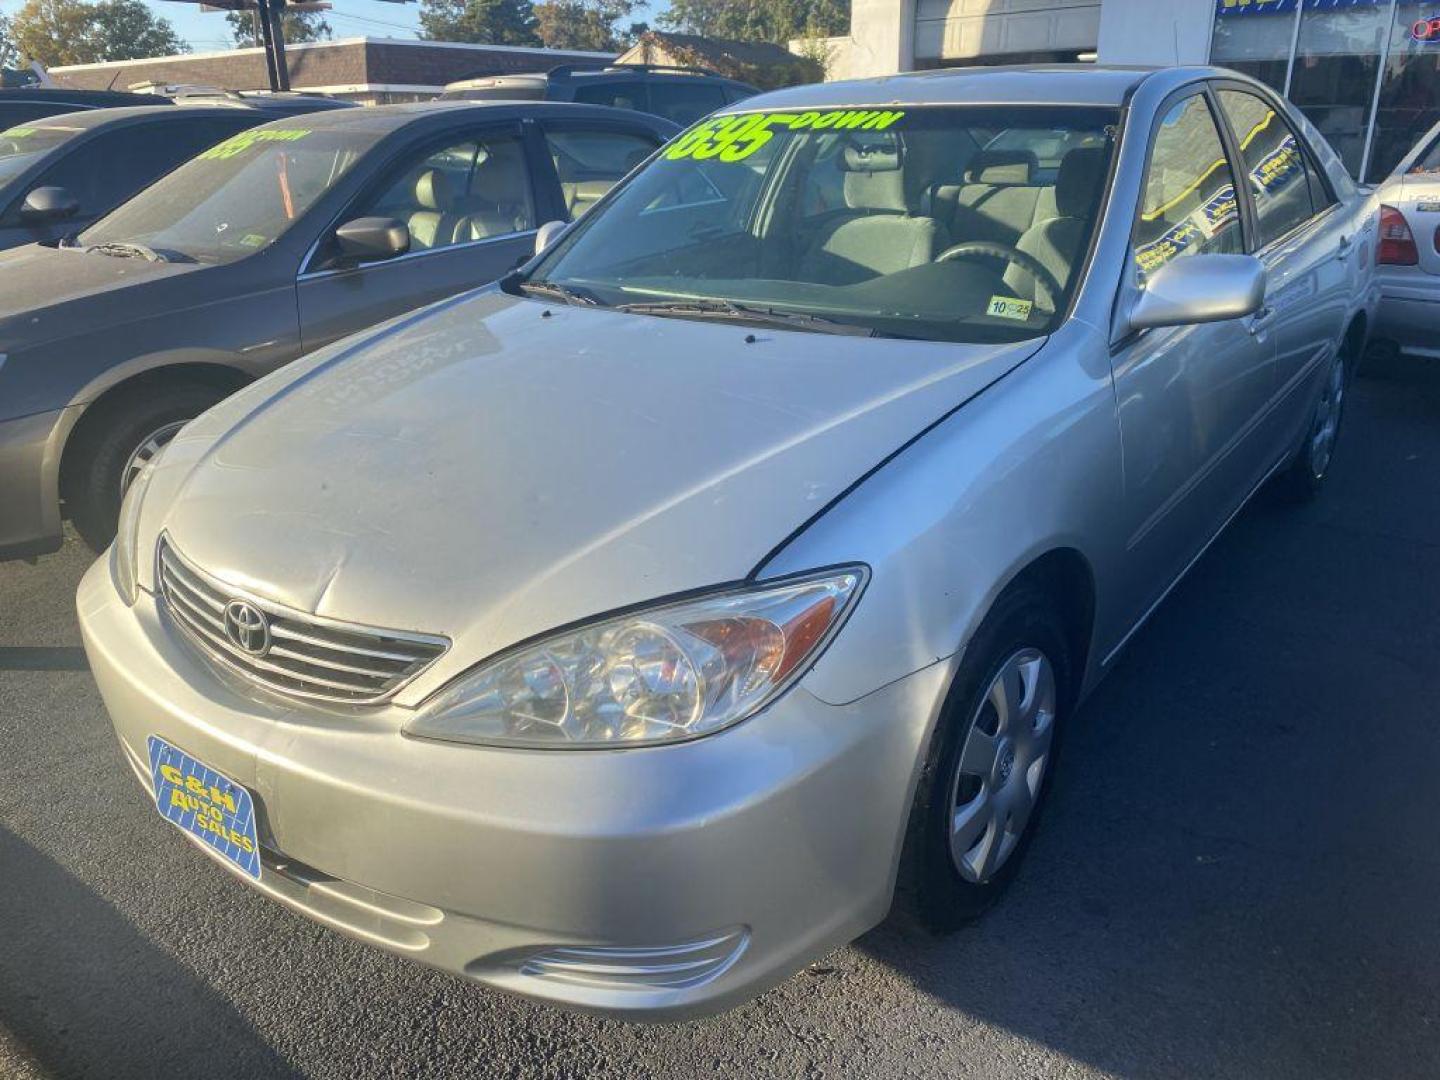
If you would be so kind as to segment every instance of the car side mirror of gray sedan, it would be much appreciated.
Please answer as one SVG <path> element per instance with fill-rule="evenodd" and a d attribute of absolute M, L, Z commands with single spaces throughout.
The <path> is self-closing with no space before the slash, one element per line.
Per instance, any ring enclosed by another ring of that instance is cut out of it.
<path fill-rule="evenodd" d="M 28 193 L 20 209 L 21 218 L 28 223 L 38 223 L 62 220 L 75 215 L 80 209 L 78 200 L 64 187 L 51 185 L 36 187 Z"/>
<path fill-rule="evenodd" d="M 1127 319 L 1131 331 L 1153 328 L 1199 324 L 1234 319 L 1254 314 L 1263 306 L 1266 287 L 1266 270 L 1260 260 L 1248 255 L 1202 254 L 1175 258 L 1150 274 L 1141 287 Z"/>
<path fill-rule="evenodd" d="M 342 260 L 355 263 L 389 259 L 407 253 L 410 247 L 411 237 L 407 226 L 396 218 L 373 216 L 356 218 L 336 228 L 335 235 L 339 254 Z"/>
<path fill-rule="evenodd" d="M 553 220 L 545 223 L 538 228 L 535 235 L 534 254 L 538 255 L 550 247 L 566 228 L 568 223 L 558 220 Z"/>

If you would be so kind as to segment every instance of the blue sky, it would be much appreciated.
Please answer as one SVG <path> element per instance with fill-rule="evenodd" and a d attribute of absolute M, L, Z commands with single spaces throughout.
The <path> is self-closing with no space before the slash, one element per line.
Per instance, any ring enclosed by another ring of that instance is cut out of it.
<path fill-rule="evenodd" d="M 393 3 L 382 0 L 332 0 L 333 10 L 326 15 L 336 37 L 415 37 L 418 24 L 419 3 Z M 146 0 L 147 6 L 170 21 L 196 51 L 209 51 L 231 47 L 224 12 L 202 11 L 198 4 L 165 0 Z M 636 19 L 653 21 L 655 14 L 668 6 L 668 0 L 654 0 L 647 11 L 636 12 Z M 0 11 L 11 15 L 23 5 L 24 0 L 0 0 Z"/>

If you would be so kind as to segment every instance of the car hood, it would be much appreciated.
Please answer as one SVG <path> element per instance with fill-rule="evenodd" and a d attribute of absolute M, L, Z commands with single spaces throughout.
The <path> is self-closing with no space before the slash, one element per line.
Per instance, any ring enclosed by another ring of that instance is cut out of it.
<path fill-rule="evenodd" d="M 154 263 L 138 258 L 121 258 L 33 244 L 0 252 L 0 327 L 4 327 L 6 346 L 37 343 L 75 332 L 76 325 L 71 314 L 76 303 L 86 303 L 86 328 L 101 318 L 124 322 L 136 316 L 136 287 L 148 286 L 191 273 L 201 267 L 191 263 Z"/>
<path fill-rule="evenodd" d="M 491 290 L 449 302 L 279 372 L 196 421 L 173 442 L 156 474 L 146 514 L 148 538 L 164 530 L 186 558 L 240 590 L 326 617 L 451 637 L 450 664 L 462 667 L 537 633 L 622 606 L 743 578 L 796 530 L 893 451 L 1031 355 L 1042 342 L 976 346 L 768 331 L 519 300 Z"/>

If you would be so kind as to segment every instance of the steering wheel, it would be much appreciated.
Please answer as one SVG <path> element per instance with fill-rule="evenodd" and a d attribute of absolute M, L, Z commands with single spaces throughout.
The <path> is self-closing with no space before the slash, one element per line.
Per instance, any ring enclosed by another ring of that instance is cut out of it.
<path fill-rule="evenodd" d="M 1044 301 L 1052 311 L 1058 310 L 1058 298 L 1063 290 L 1051 272 L 1034 257 L 1018 249 L 999 243 L 983 241 L 971 241 L 952 246 L 939 254 L 935 259 L 936 263 L 961 259 L 981 260 L 992 259 L 1015 265 L 1034 277 L 1038 300 Z"/>

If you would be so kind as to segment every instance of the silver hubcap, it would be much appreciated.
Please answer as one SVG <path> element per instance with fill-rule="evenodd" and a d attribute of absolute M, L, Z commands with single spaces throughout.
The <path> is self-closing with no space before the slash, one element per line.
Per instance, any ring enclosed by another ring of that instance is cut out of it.
<path fill-rule="evenodd" d="M 1029 822 L 1050 759 L 1055 725 L 1056 685 L 1053 667 L 1041 651 L 1026 647 L 1007 659 L 989 686 L 972 722 L 950 786 L 950 851 L 956 869 L 965 880 L 976 883 L 988 881 L 1013 852 Z"/>
<path fill-rule="evenodd" d="M 127 461 L 120 478 L 120 491 L 122 498 L 134 479 L 187 422 L 182 420 L 163 425 L 140 442 Z"/>
<path fill-rule="evenodd" d="M 1342 412 L 1345 392 L 1345 367 L 1342 357 L 1337 356 L 1333 362 L 1318 406 L 1309 441 L 1309 462 L 1312 474 L 1317 479 L 1323 478 L 1331 461 Z"/>

